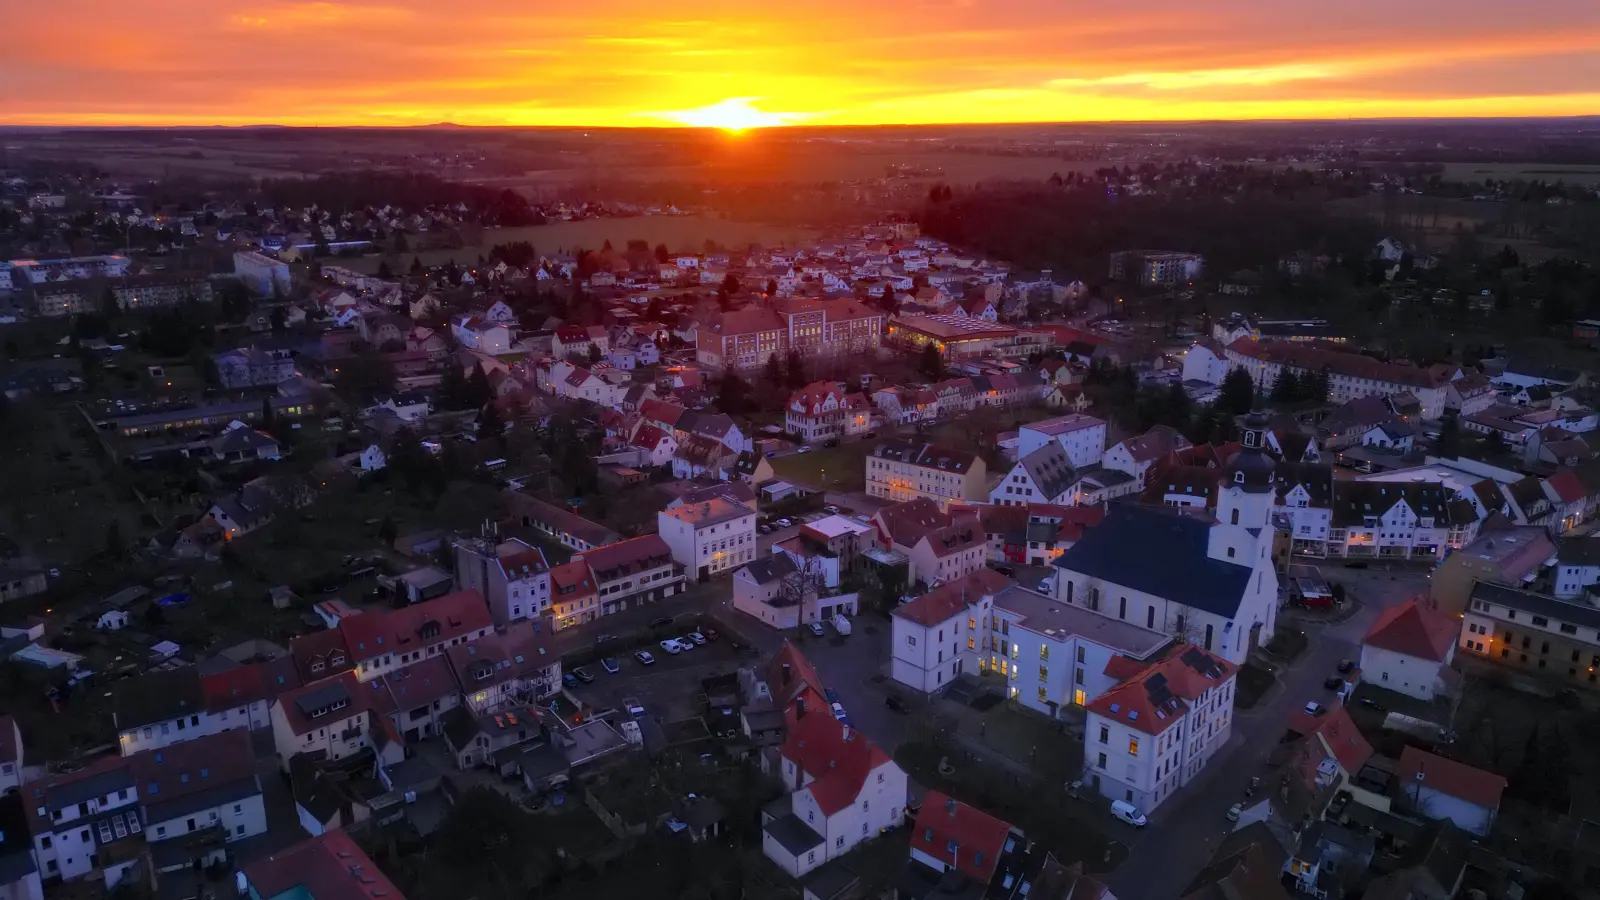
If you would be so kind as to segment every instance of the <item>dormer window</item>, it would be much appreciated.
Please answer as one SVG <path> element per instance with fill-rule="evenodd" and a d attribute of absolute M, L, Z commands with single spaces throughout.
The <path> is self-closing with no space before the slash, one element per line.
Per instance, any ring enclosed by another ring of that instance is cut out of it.
<path fill-rule="evenodd" d="M 1236 471 L 1234 478 L 1235 483 L 1243 484 L 1245 480 L 1245 473 L 1242 471 Z"/>

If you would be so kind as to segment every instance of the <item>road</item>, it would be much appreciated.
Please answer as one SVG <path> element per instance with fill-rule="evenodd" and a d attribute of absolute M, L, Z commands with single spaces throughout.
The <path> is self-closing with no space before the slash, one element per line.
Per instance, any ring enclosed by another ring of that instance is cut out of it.
<path fill-rule="evenodd" d="M 1321 684 L 1342 659 L 1358 659 L 1360 639 L 1382 611 L 1426 589 L 1426 575 L 1420 572 L 1395 572 L 1325 568 L 1330 580 L 1341 581 L 1363 605 L 1348 621 L 1333 625 L 1308 627 L 1309 647 L 1300 660 L 1280 674 L 1280 684 L 1272 689 L 1256 709 L 1236 711 L 1233 735 L 1226 747 L 1210 761 L 1202 775 L 1150 815 L 1151 824 L 1140 833 L 1127 828 L 1110 830 L 1130 845 L 1130 858 L 1109 877 L 1110 886 L 1119 897 L 1178 897 L 1191 879 L 1210 862 L 1211 854 L 1233 826 L 1224 819 L 1227 808 L 1242 798 L 1250 778 L 1262 770 L 1271 751 L 1283 734 L 1291 714 L 1313 699 L 1326 703 L 1332 696 Z M 1278 628 L 1296 627 L 1294 622 L 1281 617 Z"/>

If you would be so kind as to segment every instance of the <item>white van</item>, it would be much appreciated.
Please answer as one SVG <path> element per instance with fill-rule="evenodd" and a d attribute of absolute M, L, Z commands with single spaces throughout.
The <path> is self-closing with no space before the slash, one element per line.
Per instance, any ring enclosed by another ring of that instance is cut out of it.
<path fill-rule="evenodd" d="M 1110 809 L 1112 816 L 1135 827 L 1144 827 L 1147 823 L 1147 818 L 1138 808 L 1127 802 L 1118 800 L 1112 802 Z"/>
<path fill-rule="evenodd" d="M 852 626 L 848 619 L 842 614 L 835 614 L 831 620 L 831 624 L 838 634 L 842 636 L 847 636 L 851 634 Z"/>

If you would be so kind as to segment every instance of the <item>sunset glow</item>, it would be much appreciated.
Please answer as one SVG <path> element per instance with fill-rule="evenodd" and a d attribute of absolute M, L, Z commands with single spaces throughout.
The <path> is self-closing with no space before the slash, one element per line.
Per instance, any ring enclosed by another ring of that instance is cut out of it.
<path fill-rule="evenodd" d="M 824 0 L 759 4 L 690 0 L 666 7 L 637 0 L 598 0 L 568 8 L 501 0 L 426 3 L 420 0 L 54 0 L 9 8 L 11 33 L 28 36 L 0 55 L 0 124 L 293 124 L 414 125 L 445 121 L 477 125 L 700 126 L 734 130 L 781 125 L 1320 117 L 1573 115 L 1600 113 L 1600 2 L 1572 0 L 1509 4 L 1475 0 L 1349 1 L 1334 5 L 1310 0 L 1137 0 L 1109 5 L 1060 0 L 890 0 L 871 4 Z"/>

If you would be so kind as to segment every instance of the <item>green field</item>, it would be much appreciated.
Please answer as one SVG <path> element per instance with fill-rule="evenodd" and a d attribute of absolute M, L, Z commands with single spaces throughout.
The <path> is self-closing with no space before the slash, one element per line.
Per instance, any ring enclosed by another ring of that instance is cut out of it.
<path fill-rule="evenodd" d="M 1573 165 L 1544 163 L 1446 163 L 1444 175 L 1445 180 L 1472 182 L 1480 182 L 1488 178 L 1499 180 L 1541 180 L 1547 182 L 1562 181 L 1571 184 L 1591 184 L 1600 183 L 1600 166 Z"/>
<path fill-rule="evenodd" d="M 474 261 L 478 255 L 486 255 L 494 245 L 520 241 L 529 242 L 539 253 L 553 255 L 581 249 L 599 249 L 608 240 L 617 248 L 623 248 L 629 240 L 644 240 L 653 245 L 664 244 L 672 251 L 702 251 L 707 240 L 732 249 L 741 249 L 753 243 L 768 246 L 806 242 L 818 238 L 818 232 L 805 228 L 776 226 L 696 216 L 646 216 L 627 218 L 601 218 L 524 227 L 484 229 L 480 243 L 474 246 L 409 253 L 389 257 L 391 268 L 397 263 L 407 266 L 414 255 L 428 265 L 443 264 L 453 259 L 459 263 Z M 362 272 L 374 272 L 384 257 L 370 256 L 337 263 Z"/>

